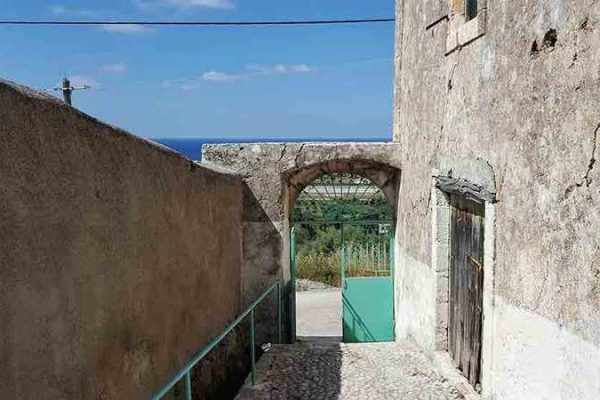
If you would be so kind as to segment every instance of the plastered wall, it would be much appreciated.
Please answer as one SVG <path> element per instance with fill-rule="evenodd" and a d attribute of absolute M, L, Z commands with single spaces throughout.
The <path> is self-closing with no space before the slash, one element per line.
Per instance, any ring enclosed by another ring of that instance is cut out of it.
<path fill-rule="evenodd" d="M 205 169 L 167 149 L 111 127 L 46 96 L 0 80 L 0 365 L 0 398 L 13 399 L 146 399 L 164 384 L 198 350 L 222 330 L 240 311 L 241 221 L 242 191 L 241 178 Z M 198 392 L 228 380 L 218 361 L 208 379 L 193 382 Z M 204 364 L 204 374 L 212 366 Z"/>
<path fill-rule="evenodd" d="M 485 372 L 483 395 L 495 399 L 596 399 L 600 397 L 600 234 L 600 169 L 597 162 L 600 125 L 600 68 L 600 2 L 589 0 L 487 1 L 485 7 L 485 26 L 477 25 L 481 36 L 471 35 L 471 41 L 460 41 L 461 21 L 453 18 L 448 0 L 397 0 L 396 67 L 394 121 L 395 141 L 399 144 L 403 169 L 398 226 L 399 251 L 407 261 L 399 283 L 407 289 L 397 296 L 413 315 L 422 315 L 417 319 L 401 321 L 397 332 L 414 336 L 422 345 L 432 345 L 432 321 L 435 303 L 430 302 L 432 275 L 433 212 L 431 182 L 432 171 L 444 156 L 483 160 L 493 168 L 498 200 L 495 206 L 494 281 L 488 301 L 494 309 L 484 316 L 484 339 L 490 347 L 484 355 Z"/>

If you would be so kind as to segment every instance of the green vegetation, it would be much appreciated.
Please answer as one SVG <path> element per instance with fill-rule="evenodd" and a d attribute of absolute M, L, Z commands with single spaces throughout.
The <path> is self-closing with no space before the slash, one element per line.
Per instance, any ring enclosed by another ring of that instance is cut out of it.
<path fill-rule="evenodd" d="M 381 195 L 368 201 L 364 201 L 357 199 L 339 199 L 324 201 L 299 201 L 293 211 L 292 218 L 293 222 L 310 221 L 390 221 L 393 219 L 393 210 L 386 199 Z"/>
<path fill-rule="evenodd" d="M 356 200 L 348 200 L 314 201 L 307 204 L 300 204 L 294 211 L 293 217 L 295 222 L 310 221 L 341 221 L 350 222 L 354 224 L 344 224 L 343 229 L 344 244 L 347 264 L 346 276 L 373 276 L 390 274 L 389 234 L 392 228 L 391 222 L 355 224 L 359 221 L 392 221 L 392 210 L 385 198 L 377 198 L 368 202 Z M 320 282 L 339 288 L 341 277 L 342 223 L 296 223 L 297 257 L 296 261 L 297 278 Z"/>

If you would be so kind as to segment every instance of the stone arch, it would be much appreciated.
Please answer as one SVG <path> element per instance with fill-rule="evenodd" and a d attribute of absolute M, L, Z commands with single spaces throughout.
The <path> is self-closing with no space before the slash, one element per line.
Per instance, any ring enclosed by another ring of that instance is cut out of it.
<path fill-rule="evenodd" d="M 244 181 L 243 236 L 244 259 L 241 268 L 242 280 L 241 284 L 242 302 L 244 306 L 251 304 L 274 280 L 283 280 L 287 285 L 290 281 L 290 266 L 289 249 L 291 208 L 303 188 L 324 172 L 351 172 L 369 179 L 381 188 L 392 205 L 396 216 L 398 207 L 398 193 L 401 170 L 401 148 L 398 143 L 386 142 L 336 142 L 332 143 L 248 143 L 203 145 L 202 164 L 241 175 Z M 263 328 L 270 326 L 273 316 L 257 315 L 257 341 L 268 337 L 268 332 L 262 332 Z M 290 291 L 286 289 L 284 313 L 286 337 L 290 338 Z"/>
<path fill-rule="evenodd" d="M 326 158 L 315 157 L 312 162 L 305 159 L 295 163 L 294 167 L 281 172 L 283 195 L 280 200 L 284 209 L 287 242 L 285 247 L 288 251 L 288 256 L 283 269 L 288 273 L 291 284 L 288 292 L 289 312 L 288 327 L 292 343 L 296 338 L 296 326 L 299 314 L 296 308 L 296 299 L 294 263 L 290 261 L 295 253 L 291 234 L 295 221 L 292 220 L 293 212 L 298 199 L 303 190 L 323 175 L 352 174 L 367 179 L 383 193 L 392 211 L 393 227 L 394 231 L 398 207 L 398 196 L 401 170 L 387 163 L 367 158 L 349 157 L 345 158 L 335 153 L 324 153 L 319 156 Z M 390 272 L 390 280 L 392 284 L 390 297 L 385 290 L 381 292 L 384 297 L 382 301 L 392 305 L 396 303 L 395 285 L 395 265 Z M 341 334 L 345 337 L 346 333 L 342 326 L 347 326 L 345 316 L 340 321 Z M 345 308 L 349 300 L 342 301 L 341 299 L 344 295 L 340 293 L 340 307 Z M 394 326 L 395 313 L 392 311 L 390 326 Z M 309 315 L 305 311 L 302 315 Z M 394 331 L 391 336 L 396 336 Z M 345 311 L 341 314 L 346 315 Z M 395 246 L 394 242 L 391 246 Z"/>
<path fill-rule="evenodd" d="M 287 185 L 286 208 L 288 211 L 287 215 L 289 219 L 297 199 L 302 191 L 310 184 L 319 177 L 325 174 L 350 173 L 360 176 L 369 180 L 382 191 L 388 201 L 394 212 L 394 219 L 397 213 L 398 201 L 398 187 L 400 179 L 400 170 L 388 164 L 376 161 L 365 159 L 334 159 L 329 161 L 316 162 L 286 171 L 282 175 Z"/>

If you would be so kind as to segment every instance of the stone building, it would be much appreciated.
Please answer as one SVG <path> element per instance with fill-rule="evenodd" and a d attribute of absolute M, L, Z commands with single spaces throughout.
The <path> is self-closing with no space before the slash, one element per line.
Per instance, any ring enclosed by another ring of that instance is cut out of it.
<path fill-rule="evenodd" d="M 485 399 L 595 400 L 600 398 L 600 172 L 597 161 L 600 120 L 600 0 L 534 0 L 525 2 L 472 0 L 397 0 L 394 143 L 291 143 L 210 145 L 203 148 L 203 165 L 96 120 L 49 97 L 0 80 L 0 238 L 1 246 L 0 319 L 5 333 L 0 344 L 0 393 L 11 398 L 148 398 L 273 282 L 283 280 L 290 288 L 290 214 L 300 191 L 322 174 L 351 173 L 367 178 L 382 190 L 395 211 L 394 323 L 396 340 L 413 340 L 439 363 L 453 363 Z M 222 388 L 234 392 L 247 370 L 246 337 L 238 333 L 194 377 L 199 396 L 223 396 Z M 258 315 L 258 341 L 272 341 L 273 306 Z M 293 306 L 287 290 L 284 317 L 287 339 L 293 341 Z"/>
<path fill-rule="evenodd" d="M 205 162 L 233 169 L 245 177 L 249 196 L 262 212 L 250 214 L 244 225 L 247 248 L 241 281 L 248 301 L 275 277 L 289 278 L 289 219 L 294 193 L 315 178 L 311 171 L 352 171 L 370 177 L 356 165 L 389 172 L 383 181 L 396 194 L 389 197 L 397 211 L 395 301 L 396 339 L 410 338 L 443 362 L 452 361 L 486 399 L 597 399 L 600 395 L 600 235 L 596 234 L 600 219 L 600 170 L 596 164 L 600 116 L 600 1 L 539 1 L 522 3 L 478 0 L 397 0 L 394 144 L 268 144 L 208 146 L 203 150 Z M 456 260 L 462 256 L 467 262 L 462 266 Z"/>
<path fill-rule="evenodd" d="M 600 395 L 600 170 L 597 164 L 600 117 L 600 2 L 592 0 L 542 0 L 519 2 L 504 0 L 397 0 L 397 12 L 394 137 L 399 149 L 402 177 L 400 186 L 397 240 L 399 249 L 397 288 L 398 337 L 410 336 L 427 349 L 443 352 L 448 350 L 449 309 L 448 304 L 448 257 L 452 243 L 448 192 L 443 188 L 478 191 L 483 204 L 483 324 L 481 341 L 481 389 L 485 398 L 506 399 L 597 399 Z"/>

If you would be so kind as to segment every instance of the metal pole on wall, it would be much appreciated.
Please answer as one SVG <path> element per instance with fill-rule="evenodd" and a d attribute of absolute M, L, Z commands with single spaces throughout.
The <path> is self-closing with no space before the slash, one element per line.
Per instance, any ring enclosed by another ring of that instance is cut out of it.
<path fill-rule="evenodd" d="M 250 314 L 251 322 L 251 380 L 253 387 L 256 383 L 256 370 L 255 372 L 256 365 L 255 342 L 255 315 L 254 310 L 253 308 Z"/>
<path fill-rule="evenodd" d="M 65 77 L 62 82 L 62 90 L 64 101 L 67 105 L 71 106 L 72 104 L 72 93 L 73 89 L 71 87 L 70 81 Z"/>
<path fill-rule="evenodd" d="M 341 254 L 340 265 L 341 263 L 340 285 L 342 289 L 342 291 L 345 286 L 345 276 L 346 270 L 345 272 L 346 264 L 345 266 L 346 259 L 344 243 L 344 225 L 343 222 L 340 226 L 341 248 Z"/>
<path fill-rule="evenodd" d="M 186 400 L 192 400 L 191 380 L 191 373 L 189 370 L 185 376 L 185 396 Z"/>
<path fill-rule="evenodd" d="M 87 85 L 79 86 L 78 87 L 72 86 L 70 81 L 66 76 L 62 81 L 62 85 L 53 89 L 53 90 L 62 92 L 64 101 L 67 105 L 72 106 L 72 95 L 73 91 L 78 90 L 84 90 L 91 89 L 91 86 Z"/>
<path fill-rule="evenodd" d="M 291 344 L 296 341 L 296 243 L 295 226 L 292 226 L 290 230 L 290 259 L 291 279 L 287 291 L 286 289 L 289 314 L 289 326 L 291 331 L 289 335 Z"/>
<path fill-rule="evenodd" d="M 278 344 L 282 344 L 282 296 L 281 298 L 282 292 L 281 287 L 281 283 L 278 283 L 276 292 L 277 298 L 277 328 Z"/>

